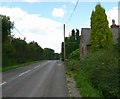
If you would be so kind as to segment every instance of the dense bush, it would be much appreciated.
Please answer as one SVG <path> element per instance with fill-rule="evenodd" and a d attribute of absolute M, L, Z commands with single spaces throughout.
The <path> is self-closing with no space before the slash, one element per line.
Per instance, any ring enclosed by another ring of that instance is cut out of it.
<path fill-rule="evenodd" d="M 78 61 L 77 59 L 75 63 L 75 60 L 72 62 L 70 59 L 67 64 L 68 67 L 68 64 L 70 69 L 70 64 L 73 63 L 74 63 L 74 67 L 73 67 L 77 74 L 75 77 L 77 85 L 78 88 L 79 86 L 80 91 L 82 96 L 87 96 L 91 97 L 102 96 L 106 98 L 111 97 L 120 97 L 119 93 L 118 80 L 119 75 L 118 66 L 118 51 L 115 49 L 110 50 L 104 49 L 102 49 L 85 57 L 82 60 Z"/>
<path fill-rule="evenodd" d="M 78 69 L 79 71 L 80 63 L 80 62 L 73 59 L 69 60 L 68 60 L 65 62 L 67 71 L 73 71 L 74 72 L 75 70 L 75 73 Z"/>
<path fill-rule="evenodd" d="M 69 56 L 69 59 L 80 59 L 80 51 L 81 50 L 77 49 L 76 50 L 72 52 Z"/>
<path fill-rule="evenodd" d="M 77 28 L 75 32 L 74 28 L 71 32 L 71 36 L 70 34 L 69 37 L 65 37 L 65 50 L 66 56 L 65 54 L 66 59 L 68 59 L 70 54 L 74 51 L 79 48 L 80 40 L 79 30 Z M 64 59 L 64 42 L 62 42 L 61 47 L 61 57 L 63 61 Z"/>
<path fill-rule="evenodd" d="M 110 97 L 119 96 L 118 91 L 118 58 L 117 54 L 118 54 L 116 50 L 101 50 L 97 52 L 88 56 L 88 57 L 83 60 L 81 60 L 81 66 L 82 70 L 87 74 L 85 75 L 89 75 L 89 79 L 91 80 L 93 87 L 98 89 L 101 90 L 104 97 Z"/>
<path fill-rule="evenodd" d="M 109 97 L 119 96 L 118 91 L 118 62 L 117 51 L 116 53 L 112 52 L 114 51 L 110 52 L 107 50 L 108 51 L 103 51 L 99 52 L 102 53 L 98 55 L 100 56 L 97 56 L 100 63 L 102 63 L 101 65 L 97 65 L 93 72 L 92 71 L 91 78 L 92 82 L 94 86 L 95 87 L 101 90 L 104 96 L 106 97 L 110 96 Z"/>

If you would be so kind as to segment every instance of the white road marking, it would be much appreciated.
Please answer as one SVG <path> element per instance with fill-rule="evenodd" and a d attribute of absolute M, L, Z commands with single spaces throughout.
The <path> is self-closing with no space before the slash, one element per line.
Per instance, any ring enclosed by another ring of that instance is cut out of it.
<path fill-rule="evenodd" d="M 21 76 L 31 71 L 32 70 L 28 70 L 28 71 L 22 73 L 17 76 Z"/>
<path fill-rule="evenodd" d="M 3 85 L 8 82 L 4 82 L 0 84 L 1 87 Z"/>
<path fill-rule="evenodd" d="M 29 70 L 25 72 L 23 73 L 27 73 L 31 71 L 32 70 Z"/>
<path fill-rule="evenodd" d="M 21 76 L 26 73 L 22 73 L 17 76 Z"/>
<path fill-rule="evenodd" d="M 37 68 L 41 65 L 39 65 L 33 68 Z"/>

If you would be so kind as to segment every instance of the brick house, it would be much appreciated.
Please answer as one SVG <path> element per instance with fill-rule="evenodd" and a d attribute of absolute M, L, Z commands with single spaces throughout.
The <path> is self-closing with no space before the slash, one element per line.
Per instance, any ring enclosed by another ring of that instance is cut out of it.
<path fill-rule="evenodd" d="M 81 33 L 80 46 L 80 58 L 82 58 L 82 57 L 90 52 L 90 45 L 91 47 L 90 40 L 90 33 L 91 29 L 89 28 L 83 28 L 81 29 Z M 118 32 L 120 32 L 120 30 L 119 25 L 117 25 L 115 24 L 115 20 L 112 20 L 111 30 L 112 30 L 114 42 L 114 45 L 118 43 Z"/>

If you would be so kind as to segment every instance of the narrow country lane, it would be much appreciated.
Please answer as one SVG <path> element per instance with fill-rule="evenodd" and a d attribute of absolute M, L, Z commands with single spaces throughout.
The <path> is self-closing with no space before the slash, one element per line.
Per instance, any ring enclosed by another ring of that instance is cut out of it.
<path fill-rule="evenodd" d="M 30 65 L 6 72 L 3 73 L 3 80 L 1 84 L 0 83 L 0 87 L 2 87 L 2 97 L 68 97 L 68 93 L 67 86 L 65 78 L 65 72 L 63 63 L 60 61 L 52 60 L 54 61 L 42 61 L 42 62 Z"/>

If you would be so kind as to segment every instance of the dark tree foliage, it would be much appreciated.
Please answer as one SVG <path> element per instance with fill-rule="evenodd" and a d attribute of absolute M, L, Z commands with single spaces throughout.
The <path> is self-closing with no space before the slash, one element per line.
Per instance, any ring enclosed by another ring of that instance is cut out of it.
<path fill-rule="evenodd" d="M 50 60 L 54 59 L 54 50 L 49 48 L 44 48 L 44 59 Z"/>
<path fill-rule="evenodd" d="M 79 31 L 80 30 L 76 29 L 76 41 L 79 49 L 80 40 Z"/>
<path fill-rule="evenodd" d="M 26 42 L 25 39 L 23 40 L 19 38 L 15 38 L 12 36 L 11 35 L 11 29 L 13 29 L 14 25 L 10 20 L 10 18 L 6 16 L 0 15 L 0 19 L 2 22 L 2 65 L 3 67 L 8 66 L 16 65 L 19 64 L 32 61 L 37 61 L 45 59 L 45 60 L 50 59 L 59 59 L 59 54 L 55 53 L 54 54 L 54 50 L 47 48 L 44 49 L 44 50 L 39 46 L 37 42 L 33 41 L 29 43 Z"/>
<path fill-rule="evenodd" d="M 80 59 L 80 55 L 79 57 L 80 53 L 80 51 L 81 50 L 77 49 L 70 54 L 68 59 L 70 60 L 71 59 L 75 59 L 76 60 Z"/>
<path fill-rule="evenodd" d="M 79 34 L 79 30 L 77 28 L 75 32 L 74 28 L 71 32 L 71 35 L 69 37 L 65 37 L 65 44 L 66 50 L 65 48 L 66 55 L 66 59 L 68 59 L 69 55 L 74 51 L 79 48 L 80 38 Z M 62 42 L 61 47 L 61 57 L 63 61 L 64 58 L 64 42 Z"/>
<path fill-rule="evenodd" d="M 25 51 L 27 43 L 25 42 L 27 41 L 22 40 L 19 38 L 15 39 L 13 39 L 13 41 L 11 43 L 14 48 L 15 49 L 17 53 L 16 54 L 16 59 L 17 63 L 24 63 L 26 60 L 26 56 L 25 58 L 26 54 Z M 24 52 L 23 50 L 24 48 Z"/>
<path fill-rule="evenodd" d="M 72 35 L 68 38 L 72 41 L 75 41 L 75 30 L 73 28 L 72 33 Z"/>
<path fill-rule="evenodd" d="M 67 42 L 66 45 L 66 58 L 68 58 L 71 53 L 77 49 L 78 49 L 77 44 L 76 42 Z"/>
<path fill-rule="evenodd" d="M 13 23 L 11 22 L 9 17 L 4 15 L 0 15 L 0 19 L 2 23 L 2 56 L 3 60 L 2 64 L 5 65 L 3 64 L 8 64 L 9 63 L 11 64 L 16 62 L 12 59 L 15 57 L 16 57 L 15 54 L 16 52 L 12 45 L 10 45 L 10 40 L 11 30 L 13 27 Z M 12 60 L 13 62 L 11 63 L 9 62 L 11 62 Z"/>
<path fill-rule="evenodd" d="M 56 53 L 54 53 L 54 58 L 55 60 L 59 60 L 60 58 L 60 54 Z"/>
<path fill-rule="evenodd" d="M 4 15 L 0 15 L 0 19 L 2 22 L 2 42 L 6 42 L 4 41 L 8 42 L 7 41 L 9 42 L 11 33 L 11 29 L 13 29 L 13 24 L 14 26 L 13 22 L 10 21 L 10 17 Z"/>
<path fill-rule="evenodd" d="M 64 60 L 64 42 L 62 42 L 61 47 L 61 59 Z"/>
<path fill-rule="evenodd" d="M 43 49 L 39 46 L 37 42 L 33 41 L 29 43 L 28 46 L 29 49 L 28 50 L 29 54 L 26 56 L 30 57 L 30 60 L 40 60 L 44 58 L 42 58 L 43 56 Z M 32 52 L 32 53 L 29 52 L 33 51 Z"/>

